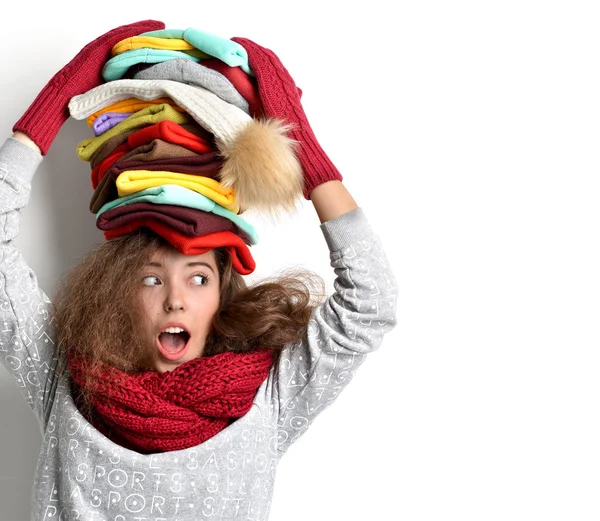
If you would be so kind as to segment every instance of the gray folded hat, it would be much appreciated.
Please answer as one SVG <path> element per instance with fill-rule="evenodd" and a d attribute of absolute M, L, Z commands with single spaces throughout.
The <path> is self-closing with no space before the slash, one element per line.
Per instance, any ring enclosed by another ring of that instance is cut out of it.
<path fill-rule="evenodd" d="M 133 78 L 141 80 L 170 80 L 205 88 L 225 101 L 239 108 L 250 115 L 249 105 L 246 99 L 239 93 L 231 82 L 222 74 L 199 63 L 184 59 L 173 59 L 149 67 L 134 74 Z"/>

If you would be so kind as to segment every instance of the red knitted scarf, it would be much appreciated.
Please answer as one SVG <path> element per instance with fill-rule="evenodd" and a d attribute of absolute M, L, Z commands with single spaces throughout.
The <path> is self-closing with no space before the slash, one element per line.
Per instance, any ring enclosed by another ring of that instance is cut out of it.
<path fill-rule="evenodd" d="M 197 358 L 186 362 L 169 372 L 159 373 L 151 371 L 131 375 L 105 365 L 90 379 L 85 379 L 87 369 L 82 358 L 69 356 L 69 369 L 77 390 L 84 388 L 91 393 L 91 417 L 87 418 L 98 430 L 117 444 L 141 453 L 153 453 L 185 449 L 199 444 L 212 437 L 232 422 L 249 411 L 258 388 L 265 380 L 273 361 L 273 352 L 269 350 L 261 350 L 248 353 L 224 353 L 212 356 Z M 75 392 L 76 402 L 80 399 L 80 393 Z"/>

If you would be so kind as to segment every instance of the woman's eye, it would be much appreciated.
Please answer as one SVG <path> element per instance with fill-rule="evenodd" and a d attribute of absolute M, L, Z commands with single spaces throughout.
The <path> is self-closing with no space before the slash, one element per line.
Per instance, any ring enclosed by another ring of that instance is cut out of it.
<path fill-rule="evenodd" d="M 193 284 L 198 285 L 204 285 L 208 282 L 208 277 L 205 276 L 200 274 L 195 274 L 197 275 L 193 275 L 191 279 Z"/>
<path fill-rule="evenodd" d="M 156 285 L 161 282 L 160 281 L 157 276 L 145 276 L 142 281 L 144 285 L 148 286 L 152 286 Z"/>

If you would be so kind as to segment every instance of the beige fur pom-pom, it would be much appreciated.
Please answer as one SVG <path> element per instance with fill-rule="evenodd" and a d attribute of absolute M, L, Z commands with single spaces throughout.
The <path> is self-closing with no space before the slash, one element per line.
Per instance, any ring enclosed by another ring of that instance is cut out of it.
<path fill-rule="evenodd" d="M 224 160 L 219 177 L 222 184 L 227 187 L 234 187 L 237 201 L 242 211 L 250 209 L 276 216 L 281 211 L 292 212 L 302 194 L 303 184 L 302 168 L 295 153 L 295 142 L 286 135 L 288 127 L 280 121 L 272 119 L 266 120 L 253 119 L 236 137 L 232 143 L 221 147 L 220 152 Z"/>

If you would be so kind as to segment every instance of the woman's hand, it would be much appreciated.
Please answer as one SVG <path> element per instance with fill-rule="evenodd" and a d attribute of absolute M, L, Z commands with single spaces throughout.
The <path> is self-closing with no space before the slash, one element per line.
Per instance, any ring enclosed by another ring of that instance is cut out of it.
<path fill-rule="evenodd" d="M 73 96 L 81 94 L 103 83 L 102 70 L 106 61 L 110 59 L 113 46 L 121 40 L 152 30 L 164 29 L 164 23 L 152 20 L 145 20 L 139 22 L 118 27 L 106 33 L 85 46 L 68 64 L 55 74 L 49 82 L 40 92 L 34 101 L 13 127 L 13 132 L 20 131 L 26 134 L 39 148 L 42 155 L 46 155 L 54 139 L 62 126 L 69 116 L 68 105 L 69 101 Z"/>
<path fill-rule="evenodd" d="M 297 152 L 298 158 L 302 167 L 304 179 L 304 196 L 308 199 L 312 198 L 311 193 L 316 187 L 333 180 L 342 181 L 342 176 L 320 145 L 308 121 L 300 100 L 301 93 L 290 74 L 274 52 L 257 44 L 249 39 L 236 37 L 231 39 L 240 44 L 247 51 L 249 64 L 256 78 L 260 100 L 266 117 L 282 120 L 286 124 L 291 126 L 286 135 L 298 143 Z"/>

